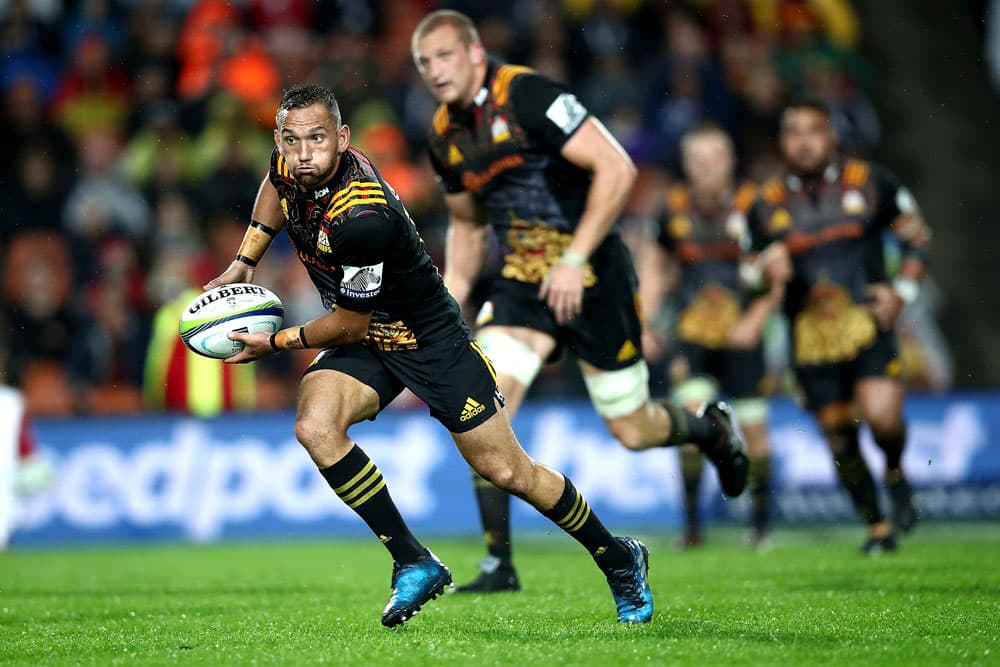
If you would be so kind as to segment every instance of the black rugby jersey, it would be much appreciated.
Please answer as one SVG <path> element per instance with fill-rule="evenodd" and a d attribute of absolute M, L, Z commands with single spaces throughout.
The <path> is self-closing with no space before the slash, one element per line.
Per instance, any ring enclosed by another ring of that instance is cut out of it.
<path fill-rule="evenodd" d="M 760 195 L 748 219 L 752 248 L 759 250 L 776 240 L 783 241 L 790 252 L 794 274 L 786 290 L 785 309 L 793 324 L 796 361 L 801 364 L 825 363 L 849 359 L 873 341 L 876 333 L 874 321 L 865 307 L 867 285 L 887 280 L 883 251 L 884 235 L 887 231 L 899 232 L 891 226 L 904 213 L 917 213 L 917 207 L 912 195 L 884 168 L 861 160 L 850 159 L 829 165 L 812 189 L 794 175 L 772 180 L 761 187 Z M 904 255 L 923 255 L 927 239 L 920 233 L 903 239 Z"/>
<path fill-rule="evenodd" d="M 725 347 L 729 333 L 740 317 L 750 297 L 742 285 L 739 268 L 742 245 L 747 233 L 747 213 L 755 201 L 756 189 L 752 183 L 744 183 L 731 194 L 728 204 L 709 214 L 693 205 L 691 192 L 685 185 L 676 185 L 669 190 L 658 226 L 658 242 L 680 262 L 680 282 L 676 296 L 679 311 L 677 334 L 679 339 L 712 348 Z"/>
<path fill-rule="evenodd" d="M 298 186 L 276 147 L 272 154 L 269 180 L 277 190 L 286 220 L 286 230 L 298 255 L 328 309 L 340 305 L 352 311 L 374 313 L 365 343 L 384 351 L 415 349 L 464 327 L 458 306 L 448 293 L 405 208 L 390 185 L 383 180 L 374 166 L 360 151 L 350 148 L 342 154 L 337 172 L 327 184 L 315 191 L 304 191 Z"/>
<path fill-rule="evenodd" d="M 593 175 L 563 158 L 559 151 L 588 118 L 589 112 L 567 89 L 525 67 L 490 62 L 484 85 L 467 108 L 457 110 L 441 105 L 435 114 L 429 138 L 430 159 L 439 180 L 448 194 L 466 191 L 475 196 L 497 234 L 503 259 L 502 278 L 540 284 L 550 267 L 560 259 L 584 209 Z M 608 237 L 593 254 L 587 270 L 586 286 L 594 285 Z M 608 238 L 618 234 L 614 229 Z"/>

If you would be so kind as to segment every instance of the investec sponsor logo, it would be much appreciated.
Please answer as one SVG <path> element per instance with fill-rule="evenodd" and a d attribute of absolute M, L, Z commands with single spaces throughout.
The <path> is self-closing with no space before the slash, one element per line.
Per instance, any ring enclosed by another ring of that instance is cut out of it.
<path fill-rule="evenodd" d="M 86 442 L 64 453 L 56 460 L 59 478 L 48 493 L 34 497 L 24 505 L 19 529 L 29 531 L 61 524 L 80 532 L 135 528 L 165 533 L 177 529 L 193 540 L 209 540 L 220 536 L 228 525 L 247 524 L 266 516 L 286 522 L 302 523 L 337 518 L 355 524 L 358 517 L 335 496 L 304 450 L 293 438 L 274 445 L 256 438 L 217 439 L 205 424 L 179 422 L 165 440 L 142 441 L 128 450 L 101 440 Z M 430 484 L 430 475 L 448 453 L 435 423 L 426 419 L 400 421 L 398 429 L 364 437 L 365 449 L 379 466 L 403 515 L 416 520 L 433 514 L 438 500 Z M 290 422 L 281 421 L 281 433 L 291 432 Z"/>

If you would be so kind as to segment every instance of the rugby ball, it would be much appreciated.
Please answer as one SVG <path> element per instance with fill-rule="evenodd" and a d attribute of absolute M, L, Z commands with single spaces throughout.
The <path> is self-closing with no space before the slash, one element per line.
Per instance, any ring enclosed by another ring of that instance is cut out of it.
<path fill-rule="evenodd" d="M 276 333 L 282 326 L 284 309 L 280 299 L 269 290 L 261 286 L 245 283 L 235 283 L 214 288 L 199 295 L 186 306 L 179 321 L 179 333 L 182 340 L 189 349 L 202 356 L 219 359 L 224 359 L 240 351 L 244 344 L 228 339 L 227 334 L 234 330 L 244 333 Z"/>

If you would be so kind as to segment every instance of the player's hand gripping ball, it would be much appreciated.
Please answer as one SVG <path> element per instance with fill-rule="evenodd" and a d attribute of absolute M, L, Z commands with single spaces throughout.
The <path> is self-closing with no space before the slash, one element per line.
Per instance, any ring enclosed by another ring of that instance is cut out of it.
<path fill-rule="evenodd" d="M 204 292 L 186 305 L 179 322 L 179 334 L 185 345 L 195 353 L 211 358 L 224 359 L 240 351 L 243 347 L 242 343 L 228 339 L 227 335 L 233 331 L 245 333 L 276 333 L 282 326 L 284 309 L 280 299 L 268 289 L 247 282 L 219 286 Z"/>

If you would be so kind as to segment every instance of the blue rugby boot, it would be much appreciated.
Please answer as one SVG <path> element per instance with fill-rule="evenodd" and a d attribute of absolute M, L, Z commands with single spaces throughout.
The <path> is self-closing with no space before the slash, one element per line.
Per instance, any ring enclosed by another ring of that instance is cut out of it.
<path fill-rule="evenodd" d="M 622 544 L 629 553 L 633 562 L 628 568 L 612 570 L 605 574 L 616 604 L 619 623 L 647 623 L 652 619 L 654 606 L 651 592 L 648 583 L 648 551 L 645 545 L 636 539 L 627 537 L 616 537 L 617 541 Z"/>
<path fill-rule="evenodd" d="M 448 586 L 452 583 L 451 571 L 428 550 L 428 555 L 411 564 L 403 565 L 393 562 L 392 593 L 381 617 L 381 623 L 387 627 L 395 627 L 404 623 L 420 610 L 422 605 L 435 598 Z"/>

